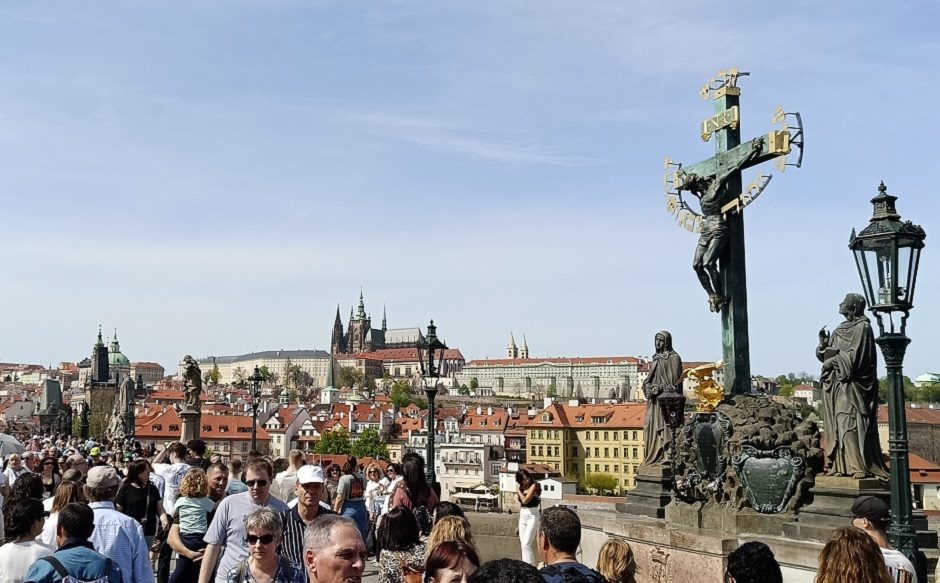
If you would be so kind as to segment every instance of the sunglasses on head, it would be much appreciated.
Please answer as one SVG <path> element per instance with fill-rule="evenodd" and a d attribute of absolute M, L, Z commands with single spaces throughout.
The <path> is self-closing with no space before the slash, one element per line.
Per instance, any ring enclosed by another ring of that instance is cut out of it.
<path fill-rule="evenodd" d="M 259 542 L 264 545 L 271 544 L 274 540 L 274 535 L 270 534 L 258 535 L 248 534 L 246 537 L 248 544 L 255 544 Z"/>
<path fill-rule="evenodd" d="M 247 486 L 252 487 L 258 486 L 259 487 L 265 487 L 268 483 L 268 481 L 263 479 L 257 479 L 255 480 L 248 480 L 245 482 Z M 264 535 L 267 536 L 269 535 Z"/>

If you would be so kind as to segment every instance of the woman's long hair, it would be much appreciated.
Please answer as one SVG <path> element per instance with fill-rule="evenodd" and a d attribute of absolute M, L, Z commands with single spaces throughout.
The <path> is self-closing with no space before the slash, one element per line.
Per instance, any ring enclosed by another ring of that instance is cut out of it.
<path fill-rule="evenodd" d="M 878 544 L 866 532 L 854 527 L 844 527 L 835 530 L 819 556 L 819 567 L 815 583 L 892 583 L 891 577 Z"/>
<path fill-rule="evenodd" d="M 414 500 L 422 502 L 426 501 L 429 496 L 431 491 L 426 479 L 424 468 L 425 461 L 419 455 L 411 453 L 404 456 L 402 464 L 402 469 L 403 481 Z"/>
<path fill-rule="evenodd" d="M 58 486 L 55 491 L 51 510 L 54 514 L 58 512 L 67 505 L 74 502 L 86 502 L 80 485 L 74 482 L 68 481 L 63 481 Z"/>
<path fill-rule="evenodd" d="M 380 524 L 378 535 L 381 549 L 391 551 L 407 551 L 420 542 L 420 535 L 415 517 L 411 510 L 403 506 L 398 506 L 389 511 Z"/>

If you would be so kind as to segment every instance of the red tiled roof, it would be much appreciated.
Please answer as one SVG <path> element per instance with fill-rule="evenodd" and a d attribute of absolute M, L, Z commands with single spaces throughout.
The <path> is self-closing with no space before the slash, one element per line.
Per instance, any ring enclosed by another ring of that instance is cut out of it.
<path fill-rule="evenodd" d="M 394 349 L 382 349 L 369 352 L 358 353 L 354 357 L 361 358 L 369 358 L 375 360 L 381 360 L 387 362 L 416 362 L 420 359 L 417 348 L 396 348 Z M 465 360 L 459 349 L 446 349 L 444 356 L 445 360 Z"/>
<path fill-rule="evenodd" d="M 547 363 L 553 364 L 574 365 L 599 364 L 640 364 L 640 359 L 630 356 L 610 356 L 608 357 L 572 357 L 537 358 L 521 359 L 491 359 L 473 360 L 467 363 L 467 366 L 503 366 L 536 365 Z"/>
<path fill-rule="evenodd" d="M 208 415 L 202 417 L 200 421 L 200 438 L 204 439 L 227 440 L 250 440 L 252 423 L 251 417 L 244 415 Z M 144 439 L 179 439 L 181 422 L 178 414 L 172 407 L 150 420 L 147 424 L 136 423 L 135 436 Z M 268 441 L 270 437 L 263 427 L 259 426 L 256 431 L 258 441 Z M 170 425 L 178 427 L 175 431 L 170 429 Z"/>
<path fill-rule="evenodd" d="M 182 401 L 184 397 L 183 391 L 180 390 L 164 389 L 152 391 L 149 395 L 147 400 L 157 400 Z"/>
<path fill-rule="evenodd" d="M 906 407 L 906 418 L 908 423 L 921 424 L 940 424 L 940 409 L 932 409 L 924 407 L 916 407 L 918 408 Z M 878 423 L 888 423 L 888 410 L 887 406 L 880 406 L 878 409 Z"/>
<path fill-rule="evenodd" d="M 533 421 L 528 424 L 527 429 L 551 427 L 556 428 L 567 428 L 580 429 L 584 428 L 599 429 L 605 428 L 614 429 L 642 429 L 644 425 L 644 420 L 646 409 L 646 403 L 608 404 L 590 404 L 574 406 L 560 403 L 554 403 L 537 415 Z M 546 413 L 551 414 L 551 421 L 543 422 L 541 417 Z M 598 418 L 605 419 L 603 423 L 594 422 Z"/>

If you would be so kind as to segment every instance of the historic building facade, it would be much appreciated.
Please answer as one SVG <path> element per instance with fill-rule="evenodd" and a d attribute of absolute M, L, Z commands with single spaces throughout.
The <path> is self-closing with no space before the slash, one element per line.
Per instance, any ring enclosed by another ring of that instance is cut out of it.
<path fill-rule="evenodd" d="M 518 358 L 472 360 L 466 364 L 456 376 L 456 384 L 476 385 L 480 387 L 492 387 L 494 394 L 530 398 L 556 395 L 560 398 L 584 398 L 629 400 L 642 400 L 639 374 L 643 361 L 635 357 L 625 356 L 562 358 L 523 358 L 511 340 L 508 350 L 509 354 L 520 354 Z M 528 355 L 528 346 L 523 342 L 524 353 Z"/>
<path fill-rule="evenodd" d="M 278 375 L 279 384 L 284 382 L 284 374 L 289 366 L 299 366 L 300 370 L 310 375 L 314 387 L 326 387 L 330 358 L 330 354 L 322 350 L 278 350 L 252 353 L 235 356 L 212 356 L 196 360 L 204 376 L 217 366 L 219 371 L 219 384 L 227 384 L 247 380 L 253 373 L 255 367 L 267 367 L 268 372 Z"/>

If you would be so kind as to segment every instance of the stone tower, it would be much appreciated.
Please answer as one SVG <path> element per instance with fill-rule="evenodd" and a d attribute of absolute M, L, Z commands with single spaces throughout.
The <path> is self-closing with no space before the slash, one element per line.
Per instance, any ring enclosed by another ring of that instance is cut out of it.
<path fill-rule="evenodd" d="M 100 324 L 96 343 L 93 347 L 92 361 L 91 365 L 92 369 L 91 379 L 93 383 L 105 383 L 110 381 L 109 358 L 108 349 L 104 343 Z"/>
<path fill-rule="evenodd" d="M 519 351 L 517 346 L 515 342 L 513 333 L 511 331 L 510 339 L 509 343 L 507 347 L 507 358 L 512 359 L 519 359 Z"/>
<path fill-rule="evenodd" d="M 368 350 L 367 343 L 367 337 L 371 327 L 371 321 L 365 312 L 364 303 L 362 292 L 360 292 L 358 307 L 355 317 L 350 320 L 348 327 L 346 353 L 355 354 Z"/>
<path fill-rule="evenodd" d="M 331 343 L 331 354 L 340 354 L 344 353 L 346 348 L 343 330 L 343 325 L 341 320 L 339 304 L 337 304 L 336 314 L 332 332 Z"/>
<path fill-rule="evenodd" d="M 529 350 L 526 339 L 525 334 L 523 335 L 523 341 L 520 353 L 520 359 L 529 359 Z"/>

